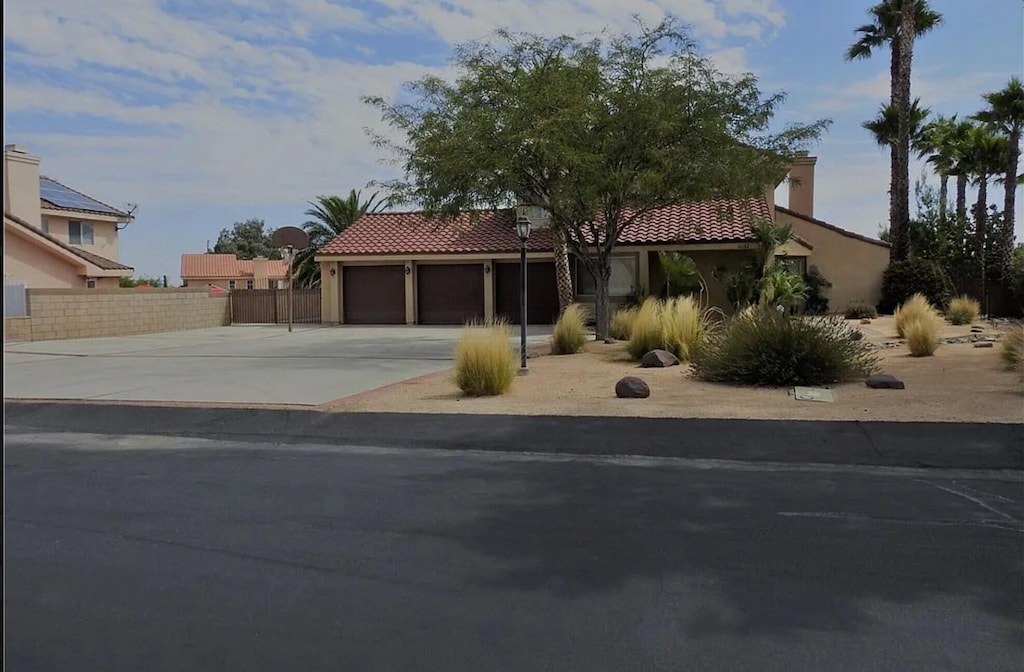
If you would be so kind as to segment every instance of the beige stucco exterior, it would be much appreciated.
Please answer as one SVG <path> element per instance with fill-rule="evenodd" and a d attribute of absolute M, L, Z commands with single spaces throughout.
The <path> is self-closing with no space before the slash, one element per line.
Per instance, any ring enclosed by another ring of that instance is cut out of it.
<path fill-rule="evenodd" d="M 117 221 L 113 217 L 109 219 L 86 215 L 76 216 L 64 211 L 52 210 L 43 208 L 41 212 L 42 221 L 46 222 L 44 229 L 50 235 L 62 242 L 114 261 L 119 261 L 119 254 Z M 69 221 L 91 224 L 93 228 L 93 244 L 88 244 L 71 243 L 68 225 Z"/>
<path fill-rule="evenodd" d="M 118 287 L 120 277 L 131 276 L 132 269 L 108 269 L 102 268 L 75 254 L 67 248 L 43 236 L 32 227 L 15 222 L 4 216 L 4 275 L 25 284 L 27 288 L 48 288 L 61 289 Z"/>
<path fill-rule="evenodd" d="M 779 223 L 792 225 L 796 233 L 813 244 L 813 254 L 807 262 L 816 266 L 833 287 L 825 292 L 829 300 L 829 310 L 834 312 L 843 311 L 851 302 L 862 301 L 875 306 L 881 298 L 882 276 L 889 262 L 889 246 L 810 218 L 793 214 L 777 207 L 776 216 Z"/>
<path fill-rule="evenodd" d="M 235 278 L 213 278 L 193 277 L 183 278 L 184 286 L 202 288 L 210 285 L 218 287 L 225 290 L 236 289 L 269 289 L 271 280 L 279 284 L 276 288 L 287 288 L 287 282 L 282 279 L 269 279 L 266 277 L 240 276 Z M 251 288 L 247 283 L 253 283 Z M 232 288 L 232 281 L 234 285 Z"/>

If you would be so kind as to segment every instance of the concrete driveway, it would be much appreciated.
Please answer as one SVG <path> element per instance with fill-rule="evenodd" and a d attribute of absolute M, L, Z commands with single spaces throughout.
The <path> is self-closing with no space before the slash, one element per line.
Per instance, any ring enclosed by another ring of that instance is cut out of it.
<path fill-rule="evenodd" d="M 316 405 L 406 379 L 450 368 L 453 348 L 460 332 L 458 327 L 298 327 L 290 334 L 285 326 L 237 326 L 212 329 L 121 337 L 4 344 L 5 398 L 38 399 L 74 399 L 175 402 L 212 402 Z M 530 343 L 546 340 L 549 328 L 531 328 Z"/>

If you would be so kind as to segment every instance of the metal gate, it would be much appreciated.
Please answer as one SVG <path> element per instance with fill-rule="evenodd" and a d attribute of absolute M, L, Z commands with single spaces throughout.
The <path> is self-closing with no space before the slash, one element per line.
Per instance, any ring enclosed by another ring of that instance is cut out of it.
<path fill-rule="evenodd" d="M 230 293 L 232 324 L 286 324 L 288 320 L 288 291 L 283 289 L 234 289 Z M 293 312 L 293 323 L 321 324 L 321 294 L 319 288 L 292 290 Z"/>

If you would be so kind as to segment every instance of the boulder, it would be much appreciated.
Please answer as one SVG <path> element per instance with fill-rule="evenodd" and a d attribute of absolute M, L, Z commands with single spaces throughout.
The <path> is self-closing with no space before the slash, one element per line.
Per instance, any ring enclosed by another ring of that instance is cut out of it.
<path fill-rule="evenodd" d="M 870 375 L 866 380 L 866 384 L 869 388 L 878 389 L 905 389 L 905 385 L 903 381 L 890 374 L 882 373 L 878 373 Z"/>
<path fill-rule="evenodd" d="M 857 341 L 864 339 L 864 333 L 858 330 L 853 330 L 850 334 L 850 340 Z"/>
<path fill-rule="evenodd" d="M 632 376 L 627 376 L 617 382 L 615 388 L 616 396 L 620 398 L 646 398 L 650 396 L 650 388 L 642 379 Z"/>
<path fill-rule="evenodd" d="M 860 324 L 864 325 L 873 323 L 872 322 L 872 320 L 868 318 L 864 318 L 860 320 Z"/>
<path fill-rule="evenodd" d="M 988 341 L 983 342 L 975 342 L 973 347 L 978 348 L 993 348 L 995 343 Z"/>
<path fill-rule="evenodd" d="M 973 333 L 982 333 L 984 332 L 984 328 L 979 326 L 972 326 L 970 330 L 972 334 Z"/>
<path fill-rule="evenodd" d="M 655 349 L 645 354 L 642 358 L 640 364 L 642 368 L 662 368 L 679 365 L 679 360 L 675 355 L 665 350 L 659 349 Z"/>

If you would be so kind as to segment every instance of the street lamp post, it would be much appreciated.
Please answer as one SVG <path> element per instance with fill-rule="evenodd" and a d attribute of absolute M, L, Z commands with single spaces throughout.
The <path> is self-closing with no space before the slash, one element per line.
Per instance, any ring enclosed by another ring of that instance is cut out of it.
<path fill-rule="evenodd" d="M 517 218 L 516 229 L 520 242 L 520 290 L 521 294 L 520 315 L 520 349 L 521 361 L 520 372 L 525 373 L 527 369 L 526 335 L 527 325 L 527 261 L 526 244 L 531 232 L 531 222 L 525 215 L 521 215 Z"/>
<path fill-rule="evenodd" d="M 286 246 L 286 254 L 288 265 L 288 280 L 287 295 L 288 317 L 288 331 L 292 333 L 293 327 L 293 297 L 292 293 L 293 277 L 293 270 L 292 266 L 295 252 L 292 245 Z"/>

